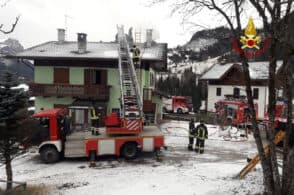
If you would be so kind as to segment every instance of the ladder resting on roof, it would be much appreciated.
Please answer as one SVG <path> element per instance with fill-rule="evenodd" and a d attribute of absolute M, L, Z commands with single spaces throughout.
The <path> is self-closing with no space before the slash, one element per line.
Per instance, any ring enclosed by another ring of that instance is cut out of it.
<path fill-rule="evenodd" d="M 143 118 L 143 112 L 142 99 L 141 99 L 139 86 L 133 62 L 129 54 L 129 45 L 124 32 L 123 26 L 120 27 L 117 27 L 118 31 L 118 35 L 119 49 L 118 48 L 119 56 L 119 65 L 118 63 L 119 69 L 120 80 L 121 96 L 121 100 L 122 118 L 128 119 L 131 118 Z"/>

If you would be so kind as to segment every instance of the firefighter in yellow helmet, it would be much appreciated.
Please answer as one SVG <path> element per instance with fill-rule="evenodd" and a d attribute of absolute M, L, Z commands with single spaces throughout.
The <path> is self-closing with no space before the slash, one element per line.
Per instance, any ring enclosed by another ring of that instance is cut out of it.
<path fill-rule="evenodd" d="M 201 120 L 199 125 L 196 128 L 196 136 L 197 140 L 196 141 L 195 152 L 200 152 L 200 154 L 204 153 L 204 149 L 205 139 L 208 139 L 208 131 L 206 125 L 205 125 L 203 120 Z"/>
<path fill-rule="evenodd" d="M 92 134 L 99 135 L 99 128 L 98 130 L 99 124 L 99 113 L 98 115 L 94 107 L 91 107 L 90 110 L 91 127 Z"/>
<path fill-rule="evenodd" d="M 133 61 L 134 65 L 138 67 L 140 64 L 140 50 L 137 46 L 136 48 L 136 45 L 132 45 L 134 46 L 129 50 L 133 53 Z"/>

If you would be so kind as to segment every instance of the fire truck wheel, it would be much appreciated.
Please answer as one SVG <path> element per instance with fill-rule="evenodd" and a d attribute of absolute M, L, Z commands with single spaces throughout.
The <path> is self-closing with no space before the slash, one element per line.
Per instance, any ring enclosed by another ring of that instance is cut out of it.
<path fill-rule="evenodd" d="M 58 161 L 60 157 L 60 155 L 56 149 L 57 148 L 55 148 L 51 146 L 45 146 L 45 147 L 41 149 L 40 153 L 41 157 L 41 160 L 46 163 L 53 163 Z"/>
<path fill-rule="evenodd" d="M 180 108 L 178 108 L 177 111 L 178 114 L 182 114 L 183 112 L 184 111 Z"/>
<path fill-rule="evenodd" d="M 121 155 L 126 159 L 135 159 L 137 157 L 138 153 L 137 144 L 133 142 L 131 142 L 124 144 L 124 145 L 121 151 Z"/>

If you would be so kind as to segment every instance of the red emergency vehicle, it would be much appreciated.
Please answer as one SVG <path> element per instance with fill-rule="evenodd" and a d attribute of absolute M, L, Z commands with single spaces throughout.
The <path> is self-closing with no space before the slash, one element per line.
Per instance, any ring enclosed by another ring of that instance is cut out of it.
<path fill-rule="evenodd" d="M 164 146 L 164 137 L 160 130 L 155 126 L 144 126 L 141 133 L 135 134 L 119 134 L 121 135 L 108 134 L 105 127 L 99 128 L 100 135 L 93 135 L 90 130 L 84 129 L 77 131 L 69 129 L 70 127 L 70 120 L 64 113 L 62 109 L 48 109 L 32 115 L 41 122 L 42 129 L 40 133 L 43 140 L 39 147 L 39 151 L 42 161 L 48 163 L 52 163 L 58 161 L 63 153 L 65 157 L 89 157 L 91 152 L 94 152 L 96 156 L 105 155 L 113 155 L 122 156 L 128 159 L 136 158 L 140 151 L 147 152 L 153 152 L 158 150 Z"/>
<path fill-rule="evenodd" d="M 278 101 L 276 102 L 275 111 L 275 118 L 274 125 L 276 129 L 278 127 L 278 123 L 281 122 L 283 123 L 286 122 L 287 118 L 287 106 L 285 102 L 283 101 Z M 268 122 L 269 118 L 269 114 L 266 110 L 264 116 L 265 116 L 263 121 L 266 125 Z"/>
<path fill-rule="evenodd" d="M 245 126 L 249 126 L 252 124 L 249 110 L 249 106 L 247 102 L 243 96 L 237 98 L 235 97 L 230 96 L 226 96 L 226 99 L 222 100 L 219 101 L 215 103 L 216 112 L 216 116 L 223 125 Z M 258 105 L 254 104 L 255 109 L 256 113 L 256 117 L 257 117 Z"/>
<path fill-rule="evenodd" d="M 275 107 L 275 116 L 274 123 L 275 131 L 277 132 L 281 131 L 279 130 L 285 131 L 287 127 L 287 105 L 285 101 L 282 101 L 278 100 Z M 289 140 L 289 144 L 292 146 L 294 146 L 294 107 L 292 104 L 292 130 L 290 133 Z M 268 112 L 265 112 L 265 117 L 263 121 L 263 122 L 265 126 L 268 126 L 269 120 L 269 116 Z M 279 146 L 283 147 L 282 142 L 277 145 Z"/>
<path fill-rule="evenodd" d="M 188 113 L 189 111 L 189 106 L 187 102 L 187 98 L 183 96 L 173 96 L 170 98 L 166 98 L 164 97 L 162 98 L 163 102 L 163 111 L 165 112 L 180 113 L 178 114 L 184 113 Z"/>

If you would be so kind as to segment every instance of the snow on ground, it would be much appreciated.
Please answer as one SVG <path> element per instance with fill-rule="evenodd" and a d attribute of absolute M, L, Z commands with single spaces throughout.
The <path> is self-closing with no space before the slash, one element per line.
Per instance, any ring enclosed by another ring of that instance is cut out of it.
<path fill-rule="evenodd" d="M 45 164 L 41 163 L 38 153 L 29 152 L 15 159 L 13 163 L 14 179 L 18 181 L 26 181 L 30 184 L 35 185 L 45 185 L 50 188 L 51 194 L 72 195 L 76 194 L 80 195 L 97 194 L 101 195 L 116 194 L 158 194 L 162 195 L 195 194 L 199 195 L 204 194 L 212 195 L 217 194 L 254 194 L 262 191 L 262 174 L 260 165 L 243 180 L 235 178 L 238 173 L 246 164 L 246 159 L 247 153 L 256 151 L 254 142 L 252 138 L 245 140 L 233 139 L 230 141 L 225 141 L 217 126 L 208 125 L 209 138 L 206 142 L 205 153 L 201 155 L 187 150 L 188 138 L 188 122 L 171 121 L 161 125 L 161 129 L 165 135 L 165 143 L 168 147 L 167 151 L 163 151 L 163 158 L 162 162 L 157 162 L 152 154 L 145 154 L 133 161 L 126 161 L 113 157 L 107 157 L 97 161 L 97 166 L 94 168 L 90 168 L 87 159 L 66 159 L 61 162 L 54 164 Z M 0 168 L 1 179 L 5 174 L 5 169 L 2 165 Z"/>

